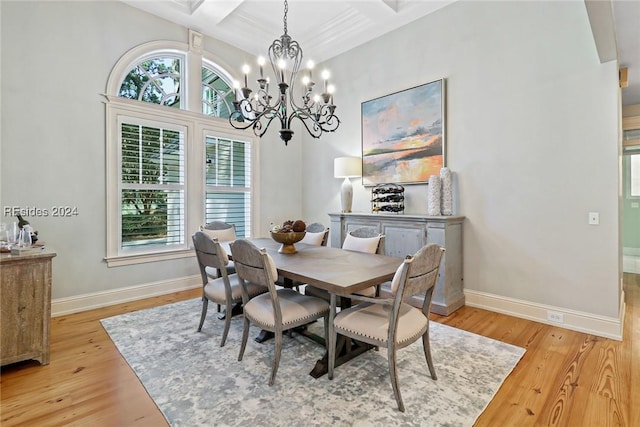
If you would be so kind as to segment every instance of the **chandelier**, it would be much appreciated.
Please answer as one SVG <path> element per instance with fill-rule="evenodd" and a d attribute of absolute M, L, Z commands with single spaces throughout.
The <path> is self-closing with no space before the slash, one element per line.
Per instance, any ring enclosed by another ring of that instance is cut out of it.
<path fill-rule="evenodd" d="M 314 85 L 312 72 L 313 64 L 310 60 L 307 66 L 307 71 L 301 80 L 302 90 L 297 104 L 294 92 L 294 88 L 303 57 L 302 47 L 287 34 L 287 23 L 288 1 L 284 0 L 284 34 L 270 45 L 268 55 L 277 83 L 278 91 L 275 101 L 269 93 L 270 79 L 264 77 L 265 58 L 259 57 L 258 62 L 259 68 L 258 89 L 254 93 L 248 86 L 248 77 L 250 70 L 248 65 L 243 65 L 244 86 L 240 88 L 237 82 L 236 87 L 240 92 L 233 103 L 234 109 L 229 118 L 230 124 L 237 129 L 245 129 L 252 128 L 256 136 L 262 137 L 275 118 L 280 122 L 279 136 L 287 145 L 294 133 L 291 129 L 292 120 L 298 118 L 312 137 L 318 138 L 325 132 L 334 132 L 338 127 L 341 120 L 334 114 L 336 107 L 333 103 L 334 87 L 328 81 L 330 75 L 326 70 L 321 74 L 324 81 L 322 93 L 314 93 Z"/>

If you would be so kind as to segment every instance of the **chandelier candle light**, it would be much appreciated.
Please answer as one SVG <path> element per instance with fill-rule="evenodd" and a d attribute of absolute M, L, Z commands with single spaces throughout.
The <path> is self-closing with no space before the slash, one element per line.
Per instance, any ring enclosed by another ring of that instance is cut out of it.
<path fill-rule="evenodd" d="M 258 89 L 255 93 L 248 87 L 249 65 L 243 65 L 244 87 L 240 88 L 237 81 L 234 86 L 238 92 L 233 111 L 229 118 L 230 124 L 237 129 L 253 128 L 255 136 L 262 137 L 274 119 L 279 119 L 281 127 L 279 134 L 286 146 L 294 133 L 291 129 L 291 124 L 294 118 L 299 119 L 312 137 L 319 138 L 323 132 L 334 132 L 338 127 L 341 120 L 334 114 L 336 107 L 333 102 L 334 86 L 329 83 L 330 73 L 326 70 L 322 72 L 323 90 L 320 94 L 314 93 L 314 85 L 312 70 L 314 65 L 312 61 L 307 62 L 307 71 L 301 80 L 302 92 L 298 104 L 293 90 L 303 58 L 302 47 L 287 34 L 287 21 L 288 3 L 284 1 L 284 34 L 270 45 L 268 52 L 269 60 L 275 76 L 279 92 L 275 102 L 269 92 L 270 79 L 264 77 L 265 58 L 258 58 L 259 73 Z"/>
<path fill-rule="evenodd" d="M 353 187 L 350 178 L 353 177 L 360 177 L 362 173 L 362 160 L 358 157 L 341 157 L 334 159 L 334 177 L 339 178 L 345 178 L 341 187 L 341 198 L 342 212 L 347 213 L 351 212 L 352 207 Z"/>

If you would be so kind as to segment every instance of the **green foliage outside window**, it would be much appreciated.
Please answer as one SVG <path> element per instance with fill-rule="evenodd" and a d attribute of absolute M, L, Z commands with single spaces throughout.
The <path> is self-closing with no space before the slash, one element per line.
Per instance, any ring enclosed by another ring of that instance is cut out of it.
<path fill-rule="evenodd" d="M 123 186 L 136 187 L 141 185 L 182 184 L 183 176 L 182 142 L 180 132 L 130 124 L 122 124 L 122 166 L 121 173 Z M 122 192 L 122 241 L 125 242 L 172 237 L 172 231 L 168 219 L 171 212 L 182 211 L 181 191 L 151 188 L 147 189 L 125 188 Z"/>
<path fill-rule="evenodd" d="M 120 89 L 119 96 L 140 101 L 180 108 L 180 59 L 167 57 L 159 57 L 146 60 L 140 63 L 129 72 L 123 81 Z"/>

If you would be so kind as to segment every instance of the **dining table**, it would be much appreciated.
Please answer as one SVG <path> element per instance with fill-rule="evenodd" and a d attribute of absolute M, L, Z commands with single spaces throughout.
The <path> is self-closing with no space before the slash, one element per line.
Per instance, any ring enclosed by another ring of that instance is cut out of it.
<path fill-rule="evenodd" d="M 260 248 L 264 248 L 273 259 L 279 275 L 285 280 L 285 284 L 295 282 L 312 285 L 328 292 L 330 296 L 330 315 L 329 322 L 333 322 L 337 309 L 337 297 L 348 297 L 349 295 L 391 280 L 403 260 L 396 257 L 345 250 L 338 248 L 295 243 L 296 253 L 283 253 L 277 252 L 281 245 L 270 238 L 251 238 L 250 241 Z M 372 348 L 370 345 L 347 339 L 339 334 L 336 345 L 336 367 Z M 310 374 L 316 379 L 328 372 L 328 350 L 322 359 L 318 360 Z M 340 298 L 341 309 L 350 305 L 349 298 Z"/>

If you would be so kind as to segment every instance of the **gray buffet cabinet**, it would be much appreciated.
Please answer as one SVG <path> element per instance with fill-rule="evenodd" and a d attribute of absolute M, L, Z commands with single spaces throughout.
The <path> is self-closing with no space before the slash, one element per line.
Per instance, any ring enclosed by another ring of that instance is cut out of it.
<path fill-rule="evenodd" d="M 440 274 L 432 299 L 431 311 L 441 315 L 447 316 L 465 304 L 465 297 L 463 291 L 462 241 L 464 216 L 430 216 L 403 214 L 334 213 L 330 213 L 331 229 L 331 247 L 341 247 L 347 233 L 361 227 L 369 227 L 385 235 L 384 248 L 385 255 L 403 258 L 414 253 L 427 244 L 434 243 L 446 248 L 440 270 Z M 421 298 L 411 302 L 417 305 L 421 303 Z"/>

